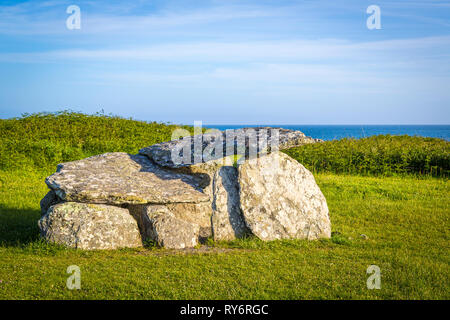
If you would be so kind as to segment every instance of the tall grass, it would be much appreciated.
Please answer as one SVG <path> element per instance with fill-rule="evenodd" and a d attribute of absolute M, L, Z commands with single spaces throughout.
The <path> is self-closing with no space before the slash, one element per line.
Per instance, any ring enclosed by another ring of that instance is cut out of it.
<path fill-rule="evenodd" d="M 140 148 L 171 139 L 172 131 L 179 126 L 161 123 L 137 121 L 98 113 L 94 115 L 89 115 L 66 111 L 54 113 L 48 113 L 26 114 L 19 118 L 0 120 L 0 169 L 31 168 L 53 168 L 59 163 L 75 160 L 107 152 L 121 152 L 136 153 Z M 190 126 L 182 127 L 192 131 Z"/>
<path fill-rule="evenodd" d="M 313 144 L 287 150 L 286 153 L 293 157 L 314 172 L 325 172 L 367 175 L 389 175 L 406 174 L 429 175 L 439 177 L 448 177 L 450 172 L 450 142 L 441 139 L 407 136 L 379 135 L 361 139 L 344 139 L 324 142 L 319 144 Z"/>
<path fill-rule="evenodd" d="M 171 139 L 172 131 L 179 126 L 161 123 L 140 121 L 102 114 L 89 115 L 66 111 L 53 113 L 26 114 L 19 118 L 0 120 L 0 170 L 31 168 L 53 170 L 57 164 L 107 152 L 120 152 L 136 153 L 140 148 Z M 404 136 L 381 135 L 362 139 L 345 139 L 309 145 L 284 151 L 314 172 L 325 172 L 353 174 L 378 175 L 412 174 L 448 177 L 450 170 L 450 143 L 441 139 Z M 184 126 L 182 127 L 192 132 L 192 127 Z"/>

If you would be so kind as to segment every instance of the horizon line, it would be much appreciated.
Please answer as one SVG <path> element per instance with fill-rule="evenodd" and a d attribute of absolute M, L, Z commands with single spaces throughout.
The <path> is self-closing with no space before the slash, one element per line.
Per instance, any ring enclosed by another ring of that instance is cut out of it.
<path fill-rule="evenodd" d="M 450 126 L 450 124 L 344 124 L 290 124 L 270 124 L 266 123 L 258 124 L 234 124 L 228 123 L 230 124 L 204 124 L 204 126 L 238 126 L 242 125 L 253 126 Z M 181 124 L 184 125 L 188 125 L 186 124 Z"/>

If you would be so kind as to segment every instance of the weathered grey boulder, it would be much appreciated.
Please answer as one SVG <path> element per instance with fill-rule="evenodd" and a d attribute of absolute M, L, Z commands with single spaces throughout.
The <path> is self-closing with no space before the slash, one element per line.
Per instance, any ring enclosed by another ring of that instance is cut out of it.
<path fill-rule="evenodd" d="M 48 210 L 51 206 L 56 204 L 62 202 L 53 190 L 50 190 L 44 197 L 40 202 L 41 214 L 41 216 L 46 214 Z"/>
<path fill-rule="evenodd" d="M 250 159 L 238 167 L 239 175 L 241 209 L 246 223 L 254 235 L 263 240 L 286 239 L 313 239 L 330 237 L 331 233 L 330 223 L 326 201 L 313 176 L 306 168 L 295 160 L 280 152 L 275 152 L 260 158 Z"/>
<path fill-rule="evenodd" d="M 69 247 L 83 249 L 114 249 L 127 247 L 130 248 L 143 246 L 136 220 L 130 215 L 127 209 L 121 208 L 114 206 L 89 204 L 70 202 L 66 202 L 51 206 L 46 214 L 40 219 L 38 223 L 42 237 L 49 241 L 65 245 Z"/>
<path fill-rule="evenodd" d="M 156 241 L 161 246 L 173 249 L 179 249 L 195 247 L 197 245 L 199 236 L 199 225 L 177 218 L 165 205 L 148 205 L 143 208 L 142 221 L 144 233 L 143 234 L 144 239 L 150 239 Z"/>
<path fill-rule="evenodd" d="M 240 207 L 240 198 L 238 176 L 238 172 L 236 168 L 232 166 L 223 166 L 215 172 L 212 185 L 212 196 L 213 194 L 212 207 L 213 211 L 212 218 L 212 224 L 214 240 L 231 240 L 243 237 L 249 231 L 245 224 Z"/>
<path fill-rule="evenodd" d="M 169 203 L 196 203 L 209 201 L 209 196 L 202 192 L 196 177 L 164 169 L 155 164 L 145 156 L 131 154 L 119 153 L 108 153 L 58 165 L 57 172 L 47 178 L 46 183 L 62 200 L 87 203 L 110 204 L 118 205 L 122 204 Z"/>
<path fill-rule="evenodd" d="M 221 132 L 215 132 L 185 137 L 181 139 L 156 144 L 139 150 L 139 153 L 147 156 L 161 166 L 176 168 L 184 167 L 213 160 L 222 159 L 225 155 L 230 156 L 230 149 L 233 155 L 241 155 L 248 159 L 254 155 L 265 153 L 275 147 L 279 150 L 321 141 L 321 140 L 308 137 L 303 133 L 298 131 L 280 128 L 260 127 L 250 128 L 232 129 Z"/>

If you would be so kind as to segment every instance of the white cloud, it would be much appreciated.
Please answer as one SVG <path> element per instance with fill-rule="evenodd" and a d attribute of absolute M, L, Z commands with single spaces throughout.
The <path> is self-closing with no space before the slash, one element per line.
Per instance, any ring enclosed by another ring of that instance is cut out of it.
<path fill-rule="evenodd" d="M 404 63 L 404 55 L 415 58 L 415 62 L 428 60 L 432 61 L 435 56 L 439 59 L 441 63 L 449 60 L 449 55 L 444 52 L 450 52 L 450 35 L 441 37 L 432 37 L 364 42 L 354 42 L 336 39 L 275 41 L 235 42 L 192 42 L 157 44 L 151 46 L 124 48 L 102 49 L 83 49 L 55 50 L 43 52 L 34 52 L 0 53 L 0 61 L 19 62 L 51 62 L 74 61 L 121 61 L 148 62 L 155 61 L 171 63 L 190 62 L 243 63 L 266 62 L 285 62 L 289 61 L 304 62 L 310 62 L 319 61 L 323 63 L 328 61 L 340 64 L 387 61 Z"/>

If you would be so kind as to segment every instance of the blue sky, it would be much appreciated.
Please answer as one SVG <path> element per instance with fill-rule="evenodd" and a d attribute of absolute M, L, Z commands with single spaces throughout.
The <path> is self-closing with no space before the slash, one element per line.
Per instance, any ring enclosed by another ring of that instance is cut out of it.
<path fill-rule="evenodd" d="M 197 119 L 209 124 L 450 124 L 450 1 L 425 0 L 379 1 L 350 0 L 346 1 L 311 0 L 297 1 L 236 0 L 188 1 L 155 0 L 145 1 L 63 1 L 0 1 L 0 118 L 16 117 L 23 113 L 69 109 L 91 113 L 99 111 L 144 120 L 191 124 Z M 370 30 L 366 27 L 367 7 L 374 4 L 381 8 L 381 30 Z M 68 30 L 66 26 L 68 5 L 78 5 L 81 10 L 81 30 Z"/>

